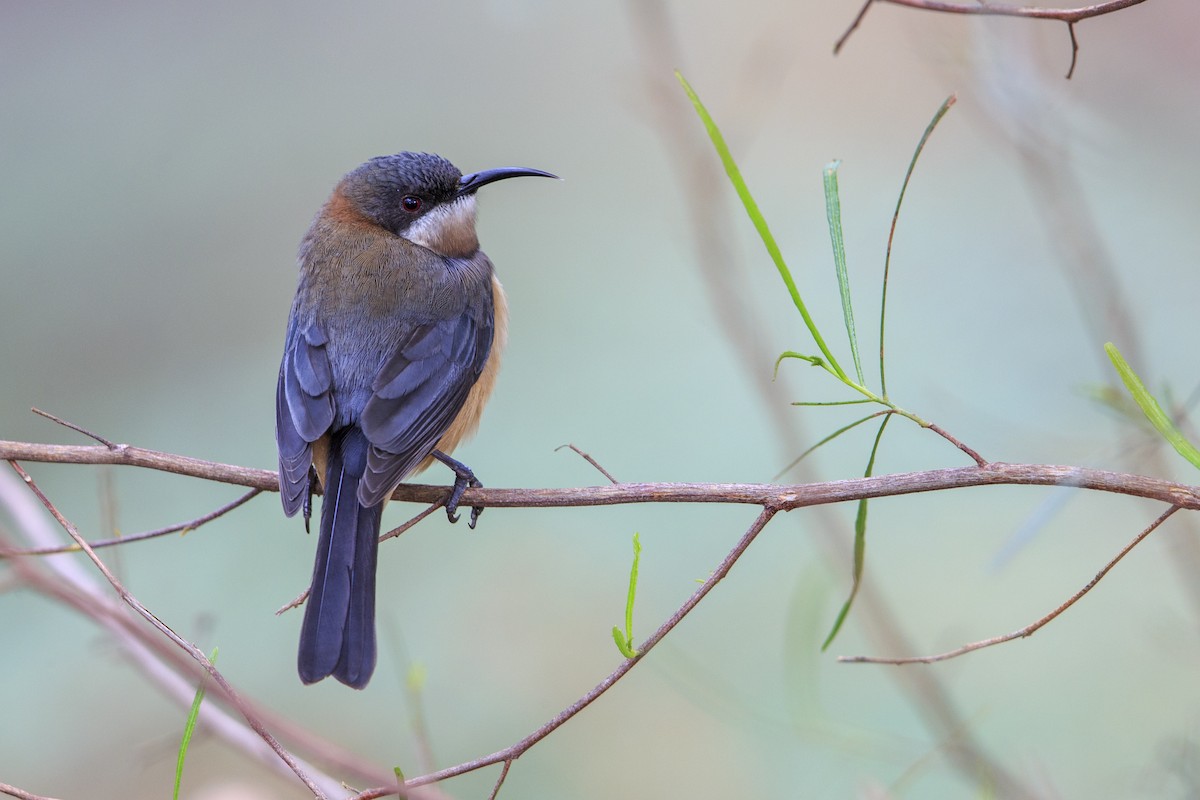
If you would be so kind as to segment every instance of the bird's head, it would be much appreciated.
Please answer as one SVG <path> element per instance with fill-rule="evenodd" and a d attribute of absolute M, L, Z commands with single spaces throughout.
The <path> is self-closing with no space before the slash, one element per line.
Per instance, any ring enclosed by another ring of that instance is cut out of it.
<path fill-rule="evenodd" d="M 476 212 L 475 192 L 483 186 L 502 179 L 521 176 L 558 177 L 540 170 L 520 167 L 503 167 L 464 175 L 446 159 L 433 154 L 405 152 L 371 159 L 346 175 L 337 190 L 367 221 L 416 244 L 448 257 L 464 257 L 472 255 L 479 247 L 475 230 Z"/>

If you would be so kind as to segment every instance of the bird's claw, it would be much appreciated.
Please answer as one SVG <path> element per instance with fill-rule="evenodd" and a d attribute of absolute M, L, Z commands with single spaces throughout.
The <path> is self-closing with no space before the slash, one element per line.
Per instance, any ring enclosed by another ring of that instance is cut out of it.
<path fill-rule="evenodd" d="M 483 485 L 476 477 L 472 470 L 464 464 L 435 449 L 432 454 L 437 459 L 454 471 L 456 477 L 445 504 L 448 519 L 451 523 L 455 523 L 459 520 L 458 508 L 463 494 L 467 488 L 479 488 Z M 480 506 L 473 506 L 468 524 L 471 529 L 475 528 L 478 519 L 484 509 Z"/>

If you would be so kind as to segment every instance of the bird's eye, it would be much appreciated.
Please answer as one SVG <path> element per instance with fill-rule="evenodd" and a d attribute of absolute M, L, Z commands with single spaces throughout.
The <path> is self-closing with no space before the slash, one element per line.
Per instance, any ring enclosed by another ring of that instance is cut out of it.
<path fill-rule="evenodd" d="M 413 195 L 407 195 L 401 199 L 402 208 L 407 212 L 414 213 L 420 210 L 422 206 L 422 199 Z"/>

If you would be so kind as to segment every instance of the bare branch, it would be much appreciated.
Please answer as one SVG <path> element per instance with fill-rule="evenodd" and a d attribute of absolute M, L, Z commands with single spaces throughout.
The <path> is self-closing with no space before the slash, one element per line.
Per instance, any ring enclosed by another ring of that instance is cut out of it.
<path fill-rule="evenodd" d="M 1189 510 L 1200 510 L 1200 488 L 1151 477 L 1071 466 L 994 463 L 978 466 L 886 475 L 797 485 L 688 483 L 626 483 L 598 487 L 523 489 L 475 488 L 464 491 L 462 503 L 473 506 L 520 508 L 545 507 L 575 507 L 645 503 L 717 503 L 753 505 L 785 510 L 877 497 L 989 485 L 1069 486 L 1157 500 Z M 270 491 L 279 491 L 276 472 L 229 465 L 122 445 L 111 450 L 101 446 L 70 446 L 0 441 L 0 460 L 87 464 L 115 464 L 136 466 Z M 395 500 L 431 504 L 439 503 L 445 495 L 445 487 L 419 484 L 401 484 L 391 497 Z"/>
<path fill-rule="evenodd" d="M 570 449 L 580 456 L 591 465 L 613 484 L 619 484 L 618 480 L 595 460 L 591 455 L 583 451 L 571 442 L 554 449 L 556 452 L 565 447 Z"/>
<path fill-rule="evenodd" d="M 503 779 L 509 763 L 519 757 L 598 698 L 614 685 L 650 652 L 725 576 L 758 535 L 777 513 L 777 509 L 764 508 L 751 525 L 715 570 L 674 614 L 637 648 L 637 657 L 624 661 L 601 682 L 549 721 L 518 742 L 496 753 L 406 781 L 406 787 L 421 786 L 473 771 L 493 764 L 504 763 L 505 767 L 497 783 L 497 788 Z M 395 789 L 383 788 L 359 795 L 356 800 L 394 795 Z"/>
<path fill-rule="evenodd" d="M 235 500 L 190 521 L 148 531 L 90 542 L 92 550 L 159 537 L 177 532 L 189 532 L 239 507 L 261 493 L 262 489 L 253 489 Z M 13 551 L 2 554 L 6 556 L 39 556 L 70 552 L 78 552 L 82 549 L 76 544 L 59 545 Z"/>
<path fill-rule="evenodd" d="M 78 425 L 65 420 L 38 408 L 32 406 L 31 411 L 36 414 L 63 426 L 80 433 L 110 448 L 117 447 L 114 443 L 99 435 Z"/>
<path fill-rule="evenodd" d="M 0 783 L 0 793 L 25 800 L 54 800 L 54 798 L 50 798 L 37 795 L 7 784 Z"/>
<path fill-rule="evenodd" d="M 1030 636 L 1063 613 L 1099 583 L 1115 565 L 1151 533 L 1176 512 L 1180 510 L 1180 506 L 1172 506 L 1141 532 L 1082 588 L 1052 611 L 1032 624 L 1011 633 L 971 643 L 944 653 L 926 656 L 894 658 L 859 656 L 839 656 L 837 660 L 843 663 L 871 663 L 896 665 L 918 663 L 933 663 L 950 659 L 970 652 L 1017 639 Z"/>
<path fill-rule="evenodd" d="M 947 2 L 943 0 L 866 0 L 851 24 L 834 45 L 834 55 L 838 54 L 850 35 L 858 28 L 869 9 L 876 3 L 888 3 L 916 9 L 943 13 L 994 16 L 1004 16 L 1054 20 L 1067 24 L 1072 48 L 1071 63 L 1065 78 L 1071 79 L 1075 68 L 1079 49 L 1074 28 L 1075 24 L 1082 20 L 1122 10 L 1141 3 L 1146 0 L 1110 0 L 1082 7 L 1058 9 L 1019 6 L 997 5 L 986 2 Z"/>

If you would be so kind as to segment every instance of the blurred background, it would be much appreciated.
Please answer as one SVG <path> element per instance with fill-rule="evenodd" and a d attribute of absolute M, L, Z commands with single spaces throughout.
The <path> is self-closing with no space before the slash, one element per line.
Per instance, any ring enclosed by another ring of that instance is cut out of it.
<path fill-rule="evenodd" d="M 1091 398 L 1113 378 L 1101 345 L 1112 339 L 1154 389 L 1184 404 L 1197 385 L 1196 298 L 1200 295 L 1199 6 L 1156 2 L 1081 23 L 1075 78 L 1065 25 L 1010 19 L 971 19 L 876 6 L 836 58 L 830 50 L 859 9 L 859 2 L 635 2 L 592 5 L 494 0 L 469 7 L 432 3 L 4 3 L 0 28 L 0 439 L 83 444 L 89 440 L 30 413 L 35 405 L 119 442 L 233 464 L 274 468 L 273 390 L 301 235 L 339 177 L 369 157 L 404 150 L 437 151 L 466 171 L 513 164 L 553 170 L 564 182 L 509 181 L 481 193 L 480 235 L 510 294 L 512 337 L 480 435 L 456 453 L 491 487 L 582 486 L 605 480 L 562 444 L 575 442 L 623 481 L 768 482 L 807 446 L 861 414 L 789 403 L 846 398 L 825 374 L 790 361 L 770 380 L 779 352 L 814 348 L 671 72 L 680 67 L 718 120 L 827 338 L 847 363 L 821 190 L 822 166 L 840 157 L 844 228 L 866 365 L 874 376 L 880 278 L 891 212 L 914 145 L 942 100 L 959 96 L 917 166 L 894 244 L 888 318 L 890 396 L 996 460 L 1126 469 L 1197 483 L 1193 470 Z M 879 500 L 871 506 L 865 592 L 829 652 L 818 650 L 849 587 L 853 506 L 798 511 L 777 517 L 712 596 L 616 688 L 513 765 L 502 798 L 731 797 L 1196 796 L 1200 724 L 1194 523 L 1179 514 L 1135 551 L 1089 597 L 1035 637 L 928 668 L 838 665 L 836 654 L 928 654 L 1023 627 L 1071 595 L 1162 510 L 1150 502 L 1064 490 L 992 488 Z M 380 667 L 367 691 L 299 683 L 294 665 L 300 613 L 273 614 L 308 585 L 315 542 L 270 494 L 194 532 L 105 551 L 106 560 L 145 605 L 204 651 L 220 647 L 219 667 L 238 688 L 288 720 L 378 765 L 413 775 L 491 753 L 523 737 L 593 686 L 621 661 L 608 631 L 622 620 L 633 532 L 644 547 L 634 635 L 646 636 L 709 574 L 754 518 L 754 508 L 648 506 L 487 512 L 474 533 L 436 514 L 380 551 Z M 0 569 L 0 781 L 58 798 L 160 798 L 169 793 L 186 712 L 129 663 L 102 630 Z M 139 470 L 28 464 L 35 479 L 90 539 L 184 522 L 237 497 L 239 489 Z M 303 787 L 212 736 L 202 723 L 186 761 L 185 798 L 304 798 Z M 878 473 L 967 465 L 962 453 L 900 419 L 890 425 L 875 468 Z M 780 480 L 827 480 L 863 474 L 874 430 L 864 425 Z M 441 785 L 451 797 L 487 797 L 495 767 Z M 384 524 L 398 525 L 418 508 L 391 504 Z M 405 686 L 414 664 L 426 677 L 416 697 Z M 11 510 L 0 515 L 6 537 L 19 527 Z"/>

